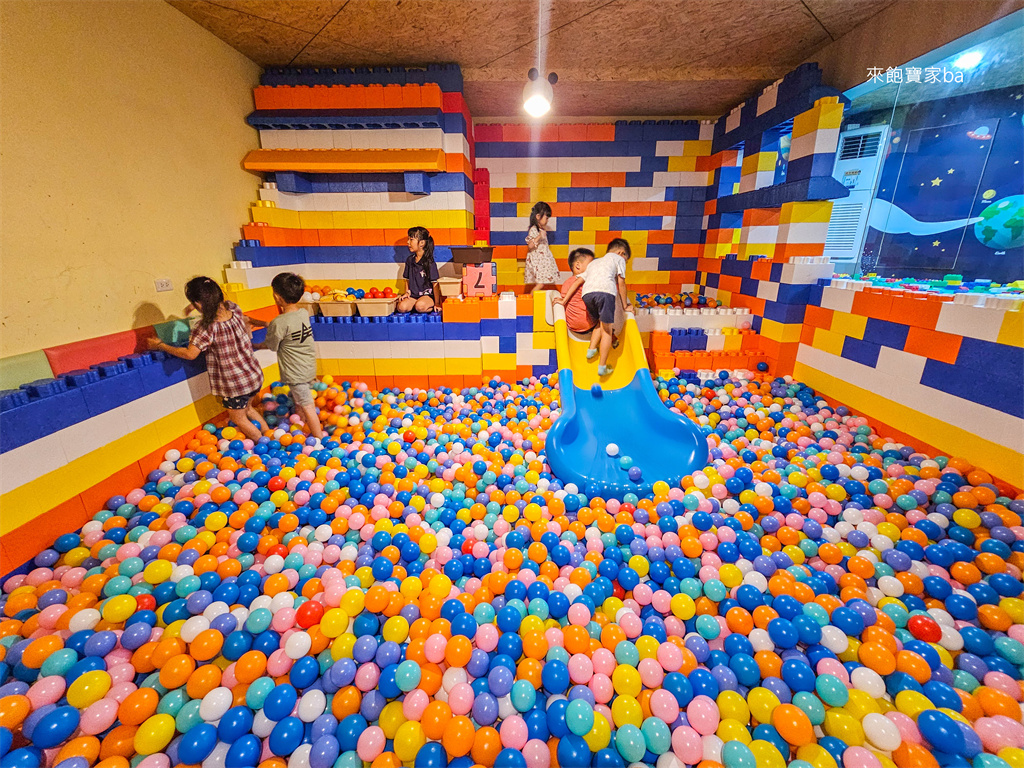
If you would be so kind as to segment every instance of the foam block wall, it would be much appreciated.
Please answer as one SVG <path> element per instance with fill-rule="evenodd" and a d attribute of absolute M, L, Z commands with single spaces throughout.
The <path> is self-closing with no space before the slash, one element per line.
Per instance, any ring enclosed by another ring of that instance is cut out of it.
<path fill-rule="evenodd" d="M 871 287 L 853 280 L 822 280 L 823 284 L 810 287 L 794 370 L 796 377 L 855 409 L 887 424 L 892 425 L 946 454 L 963 456 L 1017 487 L 1024 487 L 1024 391 L 1020 385 L 1024 366 L 1024 300 L 1016 298 L 989 299 L 979 307 L 977 294 L 944 295 Z"/>

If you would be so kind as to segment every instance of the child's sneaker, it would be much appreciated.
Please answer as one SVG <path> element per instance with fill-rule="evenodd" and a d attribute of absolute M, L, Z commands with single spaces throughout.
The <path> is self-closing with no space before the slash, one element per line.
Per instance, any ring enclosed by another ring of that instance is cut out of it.
<path fill-rule="evenodd" d="M 605 365 L 606 366 L 599 366 L 598 371 L 599 376 L 606 376 L 610 375 L 613 371 L 613 367 Z"/>
<path fill-rule="evenodd" d="M 586 358 L 588 361 L 592 360 L 596 357 L 598 353 L 598 349 L 588 349 L 586 353 Z"/>

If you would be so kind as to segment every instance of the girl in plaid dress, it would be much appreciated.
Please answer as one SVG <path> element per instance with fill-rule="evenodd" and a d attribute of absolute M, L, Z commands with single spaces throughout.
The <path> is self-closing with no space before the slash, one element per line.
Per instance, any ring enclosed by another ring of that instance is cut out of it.
<path fill-rule="evenodd" d="M 203 351 L 207 352 L 206 361 L 212 393 L 220 399 L 231 419 L 243 434 L 255 442 L 262 436 L 260 430 L 270 430 L 261 413 L 251 405 L 263 385 L 263 372 L 254 354 L 249 323 L 238 305 L 224 300 L 223 292 L 215 281 L 207 277 L 195 277 L 186 284 L 185 293 L 192 306 L 201 313 L 201 317 L 193 329 L 186 347 L 174 347 L 154 338 L 149 339 L 149 346 L 185 360 L 195 360 Z"/>

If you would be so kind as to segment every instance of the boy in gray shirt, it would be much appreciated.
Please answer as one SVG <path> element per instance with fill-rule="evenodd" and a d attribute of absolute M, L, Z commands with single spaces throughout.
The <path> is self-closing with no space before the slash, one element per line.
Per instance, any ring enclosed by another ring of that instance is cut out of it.
<path fill-rule="evenodd" d="M 275 302 L 281 313 L 267 325 L 266 339 L 260 346 L 277 352 L 281 381 L 290 387 L 290 395 L 296 410 L 303 419 L 313 437 L 324 438 L 324 433 L 314 403 L 312 388 L 316 378 L 316 350 L 308 313 L 305 309 L 297 306 L 305 291 L 304 279 L 293 273 L 280 273 L 273 278 L 271 285 Z"/>

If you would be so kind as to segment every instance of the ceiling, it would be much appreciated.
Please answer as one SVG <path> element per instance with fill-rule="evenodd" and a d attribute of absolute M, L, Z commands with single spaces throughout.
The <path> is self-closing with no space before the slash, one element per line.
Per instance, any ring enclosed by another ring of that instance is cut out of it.
<path fill-rule="evenodd" d="M 531 66 L 559 73 L 553 119 L 583 116 L 658 116 L 717 117 L 897 0 L 167 0 L 173 6 L 261 66 L 382 66 L 456 62 L 462 67 L 467 100 L 474 117 L 521 115 L 521 90 Z"/>

